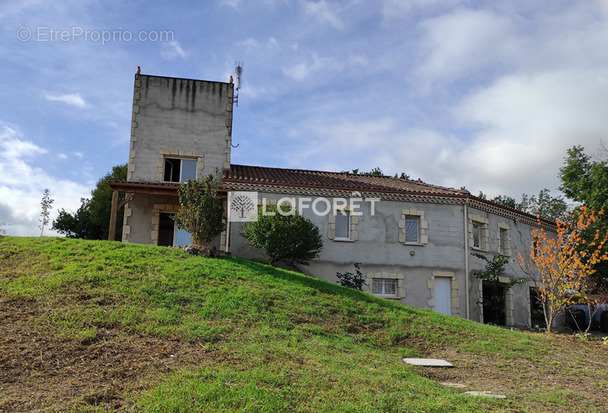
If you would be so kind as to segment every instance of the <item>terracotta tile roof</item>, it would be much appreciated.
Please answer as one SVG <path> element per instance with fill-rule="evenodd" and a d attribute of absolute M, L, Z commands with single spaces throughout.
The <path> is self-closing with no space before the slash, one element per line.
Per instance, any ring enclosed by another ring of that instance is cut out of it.
<path fill-rule="evenodd" d="M 254 166 L 238 165 L 233 164 L 230 169 L 224 172 L 222 180 L 225 184 L 236 183 L 316 188 L 323 189 L 335 189 L 355 191 L 371 191 L 395 193 L 409 193 L 435 195 L 460 196 L 467 196 L 469 192 L 428 184 L 418 180 L 408 180 L 387 176 L 357 175 L 350 173 L 292 169 L 274 168 Z"/>

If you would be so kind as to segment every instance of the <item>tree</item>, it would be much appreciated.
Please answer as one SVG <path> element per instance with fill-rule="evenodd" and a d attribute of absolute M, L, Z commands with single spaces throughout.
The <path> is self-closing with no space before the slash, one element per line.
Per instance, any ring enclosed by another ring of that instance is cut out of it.
<path fill-rule="evenodd" d="M 549 189 L 545 188 L 539 192 L 538 196 L 522 194 L 521 202 L 517 203 L 515 199 L 509 196 L 498 195 L 492 199 L 493 202 L 537 216 L 550 220 L 554 220 L 558 218 L 563 218 L 569 208 L 562 196 L 552 197 Z"/>
<path fill-rule="evenodd" d="M 568 155 L 565 159 L 565 163 L 559 172 L 559 177 L 561 181 L 560 189 L 568 198 L 583 204 L 592 210 L 597 211 L 603 210 L 608 212 L 608 161 L 592 161 L 590 157 L 583 152 L 584 148 L 581 146 L 575 146 L 567 151 Z M 603 217 L 601 221 L 608 222 L 608 217 Z"/>
<path fill-rule="evenodd" d="M 55 199 L 50 198 L 50 191 L 48 188 L 44 190 L 43 196 L 41 202 L 41 213 L 39 221 L 41 223 L 39 227 L 41 230 L 40 236 L 42 236 L 44 229 L 49 222 L 50 210 L 52 209 L 52 205 Z"/>
<path fill-rule="evenodd" d="M 69 238 L 98 239 L 108 239 L 111 208 L 112 190 L 108 181 L 124 181 L 127 177 L 127 164 L 119 165 L 113 167 L 111 172 L 107 174 L 97 182 L 96 187 L 91 193 L 91 198 L 82 198 L 80 207 L 74 214 L 61 209 L 56 220 L 52 223 L 52 228 L 65 235 Z M 117 232 L 117 237 L 121 237 L 123 211 L 121 210 L 118 215 L 117 220 L 118 225 Z M 119 202 L 124 201 L 124 194 L 120 195 Z"/>
<path fill-rule="evenodd" d="M 540 217 L 550 220 L 554 220 L 558 218 L 563 219 L 569 208 L 561 196 L 553 197 L 549 194 L 551 190 L 544 188 L 539 193 L 538 198 L 532 197 L 529 202 L 530 204 L 527 208 L 527 212 Z"/>
<path fill-rule="evenodd" d="M 605 158 L 596 160 L 585 154 L 583 146 L 575 146 L 567 151 L 567 156 L 564 160 L 564 165 L 560 168 L 559 175 L 561 182 L 560 190 L 570 199 L 579 203 L 594 211 L 608 211 L 608 151 L 603 147 Z M 599 289 L 608 289 L 608 262 L 603 262 L 596 267 L 597 271 L 593 277 Z M 604 232 L 608 231 L 608 215 L 601 215 L 593 227 Z"/>
<path fill-rule="evenodd" d="M 520 253 L 518 259 L 521 268 L 526 272 L 539 291 L 539 299 L 542 306 L 547 327 L 547 331 L 551 332 L 552 327 L 555 317 L 576 301 L 590 302 L 589 294 L 593 287 L 593 280 L 591 276 L 595 271 L 596 264 L 608 260 L 608 253 L 602 250 L 608 241 L 608 233 L 592 228 L 603 214 L 602 210 L 596 213 L 584 206 L 576 213 L 571 215 L 564 221 L 557 219 L 557 237 L 549 236 L 538 219 L 539 229 L 533 230 L 533 241 L 529 257 L 525 257 Z"/>
<path fill-rule="evenodd" d="M 505 325 L 505 293 L 514 285 L 523 282 L 523 278 L 510 279 L 506 282 L 501 282 L 500 277 L 504 272 L 504 268 L 511 260 L 501 255 L 494 255 L 492 261 L 485 256 L 479 253 L 472 253 L 472 255 L 486 262 L 484 270 L 474 274 L 476 278 L 482 280 L 483 286 L 483 294 L 481 301 L 484 311 L 484 322 L 488 323 L 491 322 L 498 325 Z"/>
<path fill-rule="evenodd" d="M 509 196 L 498 195 L 491 200 L 494 202 L 510 208 L 523 210 L 525 209 L 518 208 L 518 205 L 515 199 Z"/>
<path fill-rule="evenodd" d="M 60 210 L 57 218 L 53 223 L 52 228 L 65 235 L 69 238 L 96 239 L 104 239 L 102 235 L 103 231 L 100 225 L 95 225 L 91 218 L 90 204 L 91 200 L 86 198 L 81 198 L 81 205 L 77 211 L 73 214 L 67 213 L 64 209 Z"/>
<path fill-rule="evenodd" d="M 249 222 L 245 225 L 243 235 L 252 245 L 263 250 L 270 258 L 270 264 L 283 260 L 290 261 L 306 265 L 317 257 L 323 246 L 323 242 L 318 227 L 295 211 L 288 212 L 284 205 L 279 212 L 276 206 L 268 206 L 265 211 L 260 209 L 257 221 Z"/>
<path fill-rule="evenodd" d="M 192 238 L 192 245 L 196 252 L 202 255 L 208 256 L 212 253 L 208 244 L 226 228 L 226 221 L 222 201 L 217 194 L 219 186 L 214 183 L 214 177 L 210 174 L 205 178 L 204 185 L 197 181 L 189 180 L 181 184 L 178 192 L 180 208 L 174 218 L 179 228 L 184 230 L 190 233 Z"/>

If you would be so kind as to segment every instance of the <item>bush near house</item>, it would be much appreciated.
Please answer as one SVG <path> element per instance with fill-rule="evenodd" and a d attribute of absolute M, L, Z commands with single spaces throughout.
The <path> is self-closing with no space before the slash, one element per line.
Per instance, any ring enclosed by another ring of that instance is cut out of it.
<path fill-rule="evenodd" d="M 362 291 L 364 285 L 366 285 L 365 278 L 363 274 L 360 269 L 360 263 L 354 263 L 355 270 L 354 274 L 348 271 L 344 273 L 336 272 L 336 276 L 338 279 L 338 283 L 342 286 Z"/>
<path fill-rule="evenodd" d="M 270 258 L 271 265 L 279 261 L 290 261 L 301 264 L 306 265 L 312 260 L 316 259 L 323 246 L 323 242 L 318 228 L 312 222 L 295 211 L 288 211 L 284 205 L 281 212 L 276 206 L 268 206 L 264 209 L 260 209 L 257 221 L 248 222 L 245 226 L 243 235 L 251 244 L 265 252 Z"/>
<path fill-rule="evenodd" d="M 192 246 L 197 253 L 206 256 L 210 255 L 209 243 L 226 229 L 226 221 L 222 201 L 217 195 L 219 187 L 215 182 L 215 178 L 210 174 L 206 177 L 203 185 L 197 181 L 188 180 L 180 185 L 178 192 L 180 208 L 174 218 L 179 228 L 190 233 L 192 238 Z"/>

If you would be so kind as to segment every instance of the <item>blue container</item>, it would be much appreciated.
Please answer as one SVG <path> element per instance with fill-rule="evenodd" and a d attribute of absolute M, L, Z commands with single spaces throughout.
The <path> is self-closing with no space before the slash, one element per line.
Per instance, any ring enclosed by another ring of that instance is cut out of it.
<path fill-rule="evenodd" d="M 604 311 L 608 311 L 608 304 L 602 304 L 597 307 L 597 311 L 595 313 L 593 317 L 593 323 L 599 325 L 601 321 L 601 316 Z"/>
<path fill-rule="evenodd" d="M 581 310 L 584 312 L 585 316 L 585 325 L 583 326 L 578 326 L 580 329 L 585 330 L 589 324 L 590 316 L 590 309 L 588 305 L 574 305 L 573 307 L 572 305 L 572 310 Z"/>

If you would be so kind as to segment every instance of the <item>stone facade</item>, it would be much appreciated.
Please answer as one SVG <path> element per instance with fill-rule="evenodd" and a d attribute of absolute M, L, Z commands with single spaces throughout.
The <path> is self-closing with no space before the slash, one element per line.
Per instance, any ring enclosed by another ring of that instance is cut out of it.
<path fill-rule="evenodd" d="M 354 272 L 353 263 L 358 262 L 367 279 L 365 290 L 372 292 L 373 279 L 396 279 L 394 296 L 381 295 L 416 307 L 433 309 L 437 308 L 435 282 L 436 278 L 448 278 L 450 286 L 449 314 L 483 322 L 482 285 L 474 274 L 484 269 L 486 262 L 470 254 L 474 252 L 482 253 L 491 260 L 494 255 L 503 255 L 513 261 L 506 267 L 502 280 L 527 277 L 516 264 L 517 253 L 529 254 L 532 241 L 533 221 L 513 211 L 505 211 L 500 215 L 484 210 L 484 202 L 476 201 L 472 207 L 468 199 L 419 202 L 386 200 L 381 198 L 375 203 L 373 216 L 370 203 L 361 203 L 360 216 L 353 217 L 351 240 L 334 239 L 334 215 L 318 216 L 309 209 L 301 211 L 302 215 L 314 222 L 324 235 L 324 247 L 317 261 L 300 268 L 307 274 L 333 282 L 337 282 L 336 272 Z M 507 293 L 505 299 L 506 325 L 530 326 L 529 284 L 525 282 L 514 286 Z M 266 259 L 262 253 L 249 245 L 241 235 L 243 223 L 230 223 L 229 249 L 232 254 L 262 261 Z M 404 242 L 404 219 L 407 215 L 419 218 L 419 242 L 413 243 Z M 258 192 L 258 196 L 270 204 L 285 196 L 294 197 L 293 193 Z M 480 247 L 473 246 L 473 225 L 477 223 L 481 224 Z M 499 236 L 505 237 L 504 230 L 508 233 L 508 245 L 500 248 Z M 308 196 L 314 203 L 315 197 Z"/>
<path fill-rule="evenodd" d="M 167 180 L 166 163 L 168 159 L 177 162 L 178 168 L 186 161 L 193 165 L 192 172 L 198 180 L 210 174 L 220 177 L 224 170 L 230 167 L 233 85 L 226 83 L 143 75 L 136 75 L 134 88 L 128 172 L 127 182 L 177 183 L 171 179 Z M 160 199 L 155 195 L 136 194 L 126 207 L 123 229 L 123 242 L 154 243 L 158 241 L 159 205 L 163 205 L 162 210 L 168 213 L 176 212 L 178 203 L 176 197 L 165 196 Z"/>
<path fill-rule="evenodd" d="M 517 253 L 529 254 L 533 230 L 537 225 L 535 217 L 477 198 L 465 192 L 397 178 L 356 176 L 340 173 L 230 165 L 233 84 L 139 75 L 135 79 L 131 136 L 127 183 L 122 186 L 122 192 L 133 192 L 131 201 L 124 208 L 123 242 L 160 244 L 163 220 L 178 210 L 176 177 L 185 171 L 200 179 L 209 174 L 223 174 L 223 186 L 226 191 L 248 191 L 258 193 L 258 199 L 272 204 L 288 196 L 298 203 L 305 198 L 307 206 L 324 197 L 331 206 L 319 214 L 306 207 L 299 212 L 318 226 L 324 238 L 324 247 L 318 259 L 302 269 L 307 274 L 333 282 L 337 281 L 336 272 L 354 271 L 353 263 L 359 263 L 365 277 L 368 291 L 412 306 L 445 312 L 451 315 L 483 321 L 482 284 L 474 274 L 484 269 L 485 262 L 471 254 L 480 252 L 490 259 L 497 253 L 513 260 L 503 275 L 505 280 L 525 276 L 515 262 Z M 523 283 L 514 286 L 505 296 L 506 325 L 530 325 L 530 285 Z M 236 255 L 263 261 L 268 260 L 261 252 L 250 246 L 242 236 L 243 224 L 233 222 L 216 242 L 218 248 Z M 354 197 L 362 201 L 356 207 L 346 206 L 341 213 L 335 207 L 335 198 L 350 199 Z"/>

